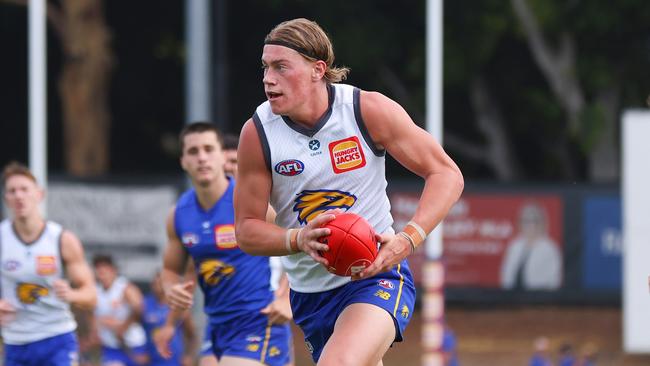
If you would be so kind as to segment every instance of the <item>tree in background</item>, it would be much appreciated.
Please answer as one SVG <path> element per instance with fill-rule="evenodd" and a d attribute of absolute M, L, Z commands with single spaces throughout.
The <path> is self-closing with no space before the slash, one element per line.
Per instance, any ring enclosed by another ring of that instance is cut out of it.
<path fill-rule="evenodd" d="M 567 141 L 575 141 L 588 158 L 588 179 L 593 182 L 617 180 L 620 172 L 619 125 L 622 106 L 643 104 L 643 94 L 633 97 L 638 84 L 628 82 L 640 77 L 647 82 L 648 56 L 649 49 L 647 24 L 650 20 L 650 11 L 645 1 L 628 0 L 612 3 L 592 1 L 563 1 L 511 0 L 512 7 L 536 63 L 542 72 L 552 93 L 565 115 L 566 130 L 565 137 Z"/>
<path fill-rule="evenodd" d="M 68 173 L 79 177 L 97 176 L 108 172 L 110 159 L 109 147 L 111 118 L 108 96 L 114 59 L 110 43 L 111 35 L 104 19 L 103 0 L 62 0 L 58 2 L 47 1 L 47 16 L 51 26 L 60 41 L 64 57 L 63 69 L 59 79 L 59 88 L 62 105 L 64 133 L 64 165 Z M 8 3 L 27 5 L 28 0 L 1 0 Z"/>
<path fill-rule="evenodd" d="M 643 0 L 626 0 L 614 4 L 600 2 L 568 1 L 514 0 L 507 2 L 487 0 L 476 3 L 463 1 L 445 2 L 445 76 L 446 94 L 451 96 L 452 111 L 468 118 L 461 110 L 463 100 L 473 108 L 475 125 L 461 124 L 479 133 L 468 133 L 454 128 L 453 122 L 445 136 L 445 144 L 469 160 L 483 164 L 500 180 L 541 179 L 586 180 L 592 182 L 616 182 L 619 177 L 619 121 L 623 108 L 643 106 L 647 91 L 641 86 L 650 82 L 647 67 L 649 53 L 647 24 L 650 20 L 650 11 Z M 458 97 L 467 90 L 467 98 Z"/>

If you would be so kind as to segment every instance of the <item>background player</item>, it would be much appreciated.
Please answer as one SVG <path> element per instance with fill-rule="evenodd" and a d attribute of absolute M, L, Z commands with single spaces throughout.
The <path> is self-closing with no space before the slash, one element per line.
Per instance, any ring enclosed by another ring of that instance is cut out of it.
<path fill-rule="evenodd" d="M 169 302 L 174 310 L 156 341 L 157 346 L 162 355 L 169 355 L 166 342 L 170 339 L 181 313 L 192 306 L 194 281 L 181 282 L 188 253 L 194 261 L 199 283 L 205 295 L 205 312 L 208 316 L 212 329 L 212 348 L 221 365 L 285 365 L 288 359 L 290 329 L 287 322 L 292 318 L 287 298 L 275 299 L 269 287 L 270 273 L 268 258 L 249 256 L 240 250 L 235 237 L 232 198 L 235 181 L 224 173 L 224 159 L 218 130 L 211 123 L 199 122 L 187 126 L 180 134 L 182 151 L 181 164 L 190 177 L 194 187 L 183 194 L 167 219 L 168 243 L 164 255 L 163 284 Z"/>
<path fill-rule="evenodd" d="M 144 297 L 142 315 L 142 324 L 147 336 L 147 349 L 151 365 L 156 366 L 193 366 L 197 340 L 194 323 L 190 313 L 188 312 L 181 322 L 182 332 L 177 332 L 169 343 L 169 346 L 172 352 L 172 357 L 168 359 L 159 354 L 155 347 L 153 340 L 154 336 L 165 323 L 170 310 L 164 295 L 161 282 L 160 273 L 157 273 L 151 283 L 151 292 Z"/>
<path fill-rule="evenodd" d="M 227 133 L 222 135 L 223 144 L 222 149 L 224 157 L 224 172 L 229 176 L 236 178 L 237 170 L 237 151 L 239 140 L 239 136 Z M 288 295 L 289 290 L 287 277 L 283 270 L 281 261 L 279 257 L 269 257 L 271 269 L 271 288 L 274 292 L 276 298 L 282 298 Z M 211 329 L 208 323 L 206 327 L 204 337 L 200 351 L 199 366 L 217 366 L 216 358 L 212 352 Z M 292 366 L 295 358 L 293 343 L 293 337 L 291 336 L 289 341 L 290 345 L 290 358 L 286 366 Z M 275 212 L 270 208 L 267 214 L 267 220 L 272 221 L 275 219 Z M 190 263 L 193 263 L 190 258 Z"/>
<path fill-rule="evenodd" d="M 13 218 L 3 220 L 0 224 L 0 248 L 1 278 L 0 321 L 4 346 L 4 365 L 71 365 L 78 362 L 78 343 L 75 331 L 77 324 L 70 310 L 70 304 L 83 309 L 92 309 L 96 303 L 95 281 L 92 272 L 85 259 L 82 244 L 76 236 L 55 223 L 44 219 L 39 208 L 45 193 L 38 185 L 34 176 L 26 166 L 13 161 L 4 167 L 2 178 L 5 202 Z"/>
<path fill-rule="evenodd" d="M 147 364 L 149 360 L 146 347 L 146 335 L 140 323 L 143 301 L 142 291 L 125 277 L 119 275 L 116 267 L 111 256 L 99 254 L 92 259 L 98 282 L 97 290 L 98 296 L 98 303 L 91 325 L 93 329 L 92 333 L 98 335 L 102 356 L 102 366 L 134 366 Z"/>

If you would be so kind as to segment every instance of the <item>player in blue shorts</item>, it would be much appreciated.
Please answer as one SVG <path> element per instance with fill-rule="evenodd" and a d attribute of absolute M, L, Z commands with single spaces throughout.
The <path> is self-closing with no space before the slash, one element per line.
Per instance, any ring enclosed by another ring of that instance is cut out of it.
<path fill-rule="evenodd" d="M 161 330 L 161 341 L 157 341 L 157 347 L 163 356 L 170 356 L 165 339 L 170 339 L 182 313 L 192 306 L 194 281 L 181 281 L 188 255 L 193 259 L 199 285 L 205 296 L 204 311 L 208 317 L 212 331 L 211 338 L 213 351 L 221 366 L 250 365 L 263 365 L 280 366 L 286 364 L 289 354 L 289 342 L 291 313 L 287 296 L 276 299 L 269 285 L 271 272 L 268 257 L 250 256 L 239 249 L 234 228 L 233 192 L 236 180 L 226 176 L 223 170 L 224 159 L 218 130 L 211 123 L 200 122 L 185 126 L 180 136 L 182 150 L 181 165 L 190 177 L 194 188 L 187 191 L 182 195 L 167 219 L 168 243 L 165 251 L 162 275 L 166 296 L 172 309 L 166 325 Z"/>
<path fill-rule="evenodd" d="M 155 347 L 153 340 L 159 330 L 166 322 L 170 309 L 165 299 L 161 283 L 160 274 L 157 273 L 151 283 L 151 292 L 144 297 L 141 321 L 147 337 L 147 348 L 151 366 L 188 366 L 193 365 L 197 339 L 193 321 L 190 313 L 186 313 L 185 317 L 181 323 L 182 332 L 175 332 L 174 336 L 169 343 L 169 347 L 173 356 L 167 360 L 159 354 Z"/>
<path fill-rule="evenodd" d="M 46 220 L 40 212 L 39 205 L 44 197 L 44 192 L 29 169 L 21 163 L 13 162 L 5 166 L 2 175 L 4 201 L 12 216 L 0 222 L 0 325 L 2 333 L 4 359 L 2 365 L 39 366 L 43 365 L 60 366 L 78 365 L 79 359 L 78 341 L 75 332 L 78 326 L 71 310 L 71 304 L 79 309 L 90 310 L 97 304 L 97 297 L 93 273 L 85 259 L 83 247 L 78 238 L 71 232 L 62 228 L 59 224 Z"/>
<path fill-rule="evenodd" d="M 242 128 L 239 147 L 238 181 L 235 196 L 237 238 L 242 249 L 251 254 L 281 256 L 291 287 L 291 303 L 295 321 L 303 330 L 307 346 L 318 365 L 346 366 L 381 365 L 383 355 L 394 342 L 402 340 L 404 329 L 411 318 L 415 297 L 415 290 L 406 259 L 445 216 L 462 192 L 463 180 L 460 170 L 433 137 L 416 125 L 400 105 L 379 93 L 366 91 L 339 83 L 347 77 L 348 69 L 334 66 L 334 52 L 328 36 L 316 23 L 305 19 L 294 19 L 278 25 L 266 36 L 262 53 L 263 83 L 267 101 L 260 105 Z M 335 209 L 359 214 L 373 225 L 381 246 L 375 261 L 366 269 L 350 278 L 333 275 L 326 270 L 327 261 L 318 253 L 329 248 L 316 239 L 329 234 L 329 230 L 320 226 L 335 217 L 328 211 Z M 404 166 L 426 181 L 413 219 L 396 234 L 393 229 L 385 173 L 385 156 L 387 152 Z M 274 225 L 265 219 L 268 202 L 278 214 Z"/>

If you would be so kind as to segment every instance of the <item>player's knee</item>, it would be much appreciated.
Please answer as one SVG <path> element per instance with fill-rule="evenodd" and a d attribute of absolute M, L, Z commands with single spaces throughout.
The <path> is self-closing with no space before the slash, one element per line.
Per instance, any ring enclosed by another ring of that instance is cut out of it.
<path fill-rule="evenodd" d="M 356 352 L 337 352 L 339 353 L 332 354 L 322 355 L 318 362 L 317 366 L 376 366 L 378 361 L 372 360 L 364 359 L 363 355 Z"/>

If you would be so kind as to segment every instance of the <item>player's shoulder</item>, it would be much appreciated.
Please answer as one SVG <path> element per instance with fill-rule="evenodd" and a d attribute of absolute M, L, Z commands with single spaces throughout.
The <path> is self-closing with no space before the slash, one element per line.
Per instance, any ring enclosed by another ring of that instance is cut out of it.
<path fill-rule="evenodd" d="M 192 187 L 181 194 L 176 203 L 175 207 L 173 208 L 174 212 L 178 212 L 179 210 L 183 210 L 190 209 L 194 208 L 196 200 L 195 195 L 195 191 Z"/>

